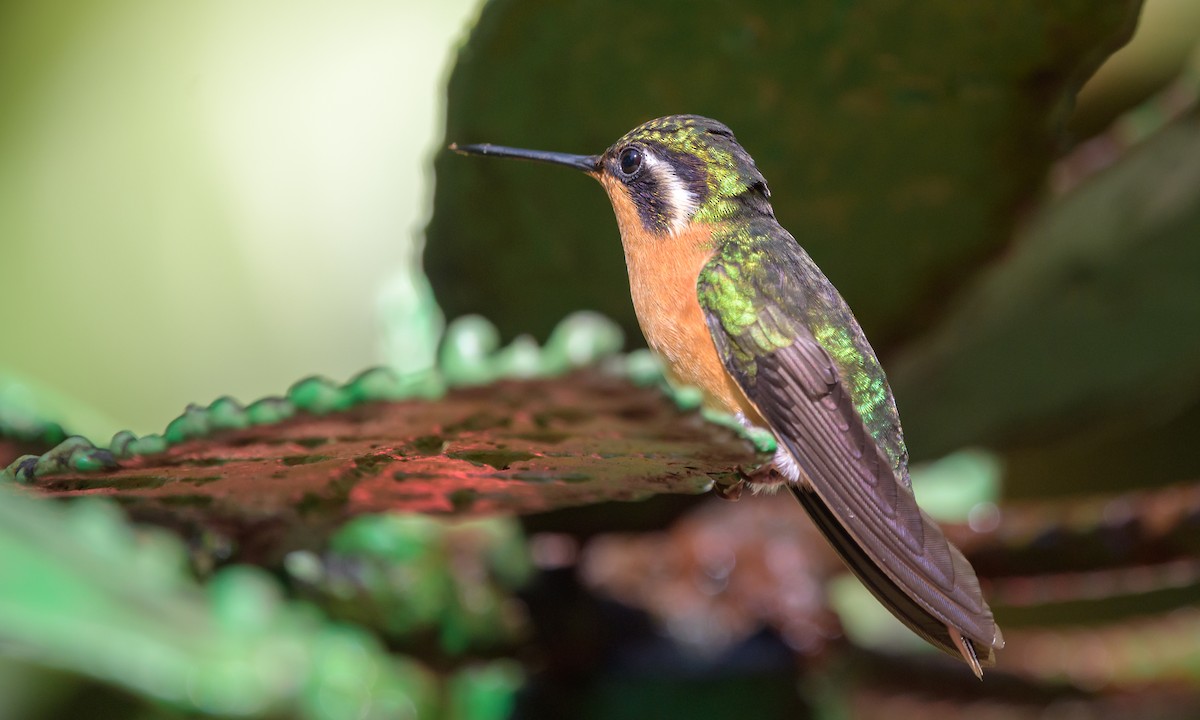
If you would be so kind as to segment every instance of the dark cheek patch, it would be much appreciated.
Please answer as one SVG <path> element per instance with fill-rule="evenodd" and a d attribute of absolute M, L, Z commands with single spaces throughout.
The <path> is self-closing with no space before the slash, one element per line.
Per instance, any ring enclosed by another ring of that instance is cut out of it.
<path fill-rule="evenodd" d="M 650 231 L 657 233 L 665 233 L 670 229 L 674 208 L 670 205 L 663 182 L 654 172 L 643 171 L 639 176 L 627 184 L 633 201 L 638 210 L 643 226 Z M 708 195 L 707 176 L 703 161 L 688 153 L 676 153 L 659 149 L 656 153 L 674 170 L 675 174 L 696 198 L 698 204 L 703 204 Z"/>
<path fill-rule="evenodd" d="M 666 232 L 669 228 L 672 209 L 669 205 L 659 181 L 648 172 L 644 172 L 628 184 L 632 201 L 637 209 L 643 225 L 646 229 L 656 233 Z"/>

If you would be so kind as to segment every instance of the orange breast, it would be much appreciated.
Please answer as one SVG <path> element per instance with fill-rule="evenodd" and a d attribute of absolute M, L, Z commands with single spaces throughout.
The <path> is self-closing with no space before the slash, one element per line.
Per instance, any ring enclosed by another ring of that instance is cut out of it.
<path fill-rule="evenodd" d="M 699 273 L 714 251 L 711 227 L 696 223 L 679 233 L 658 235 L 645 230 L 635 206 L 620 183 L 605 176 L 600 178 L 613 203 L 621 233 L 629 276 L 632 299 L 639 324 L 649 345 L 664 361 L 669 378 L 673 383 L 695 386 L 704 391 L 709 407 L 731 413 L 742 412 L 754 423 L 766 427 L 765 423 L 726 370 L 718 354 L 698 299 L 696 285 Z"/>

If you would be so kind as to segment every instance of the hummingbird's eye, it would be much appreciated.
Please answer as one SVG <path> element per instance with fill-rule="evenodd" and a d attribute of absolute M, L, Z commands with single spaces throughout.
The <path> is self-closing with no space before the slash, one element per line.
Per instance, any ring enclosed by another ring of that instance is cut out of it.
<path fill-rule="evenodd" d="M 643 156 L 641 151 L 633 147 L 628 147 L 621 151 L 618 159 L 621 173 L 626 176 L 631 176 L 637 172 L 641 167 L 643 162 Z"/>

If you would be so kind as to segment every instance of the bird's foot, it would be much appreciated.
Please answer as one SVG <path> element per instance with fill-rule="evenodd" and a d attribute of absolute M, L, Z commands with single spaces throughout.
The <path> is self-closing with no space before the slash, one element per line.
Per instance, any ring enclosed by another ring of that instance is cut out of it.
<path fill-rule="evenodd" d="M 746 483 L 745 478 L 740 478 L 728 484 L 718 481 L 713 483 L 713 491 L 716 496 L 724 500 L 735 501 L 739 500 Z M 739 468 L 739 475 L 742 474 Z"/>
<path fill-rule="evenodd" d="M 748 470 L 742 467 L 738 467 L 738 473 L 741 479 L 735 485 L 737 494 L 730 499 L 737 499 L 741 491 L 748 488 L 754 493 L 762 493 L 771 494 L 785 484 L 786 480 L 771 461 L 762 465 Z"/>

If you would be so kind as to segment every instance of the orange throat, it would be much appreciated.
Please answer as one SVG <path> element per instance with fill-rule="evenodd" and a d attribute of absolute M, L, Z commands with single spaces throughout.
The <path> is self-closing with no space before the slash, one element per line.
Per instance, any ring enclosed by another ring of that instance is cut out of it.
<path fill-rule="evenodd" d="M 730 413 L 742 412 L 753 424 L 767 426 L 726 369 L 718 354 L 703 312 L 698 301 L 697 280 L 702 269 L 715 252 L 712 226 L 693 222 L 679 232 L 658 234 L 645 228 L 637 209 L 621 183 L 602 175 L 600 179 L 612 202 L 620 230 L 629 275 L 631 295 L 638 321 L 649 346 L 662 358 L 668 377 L 674 385 L 693 385 L 704 391 L 707 406 Z"/>

